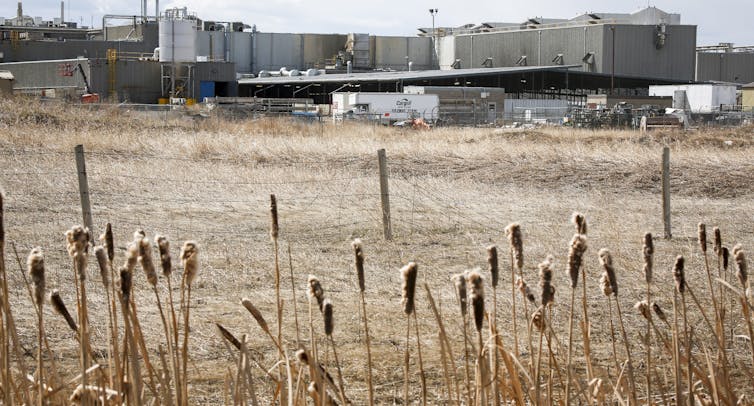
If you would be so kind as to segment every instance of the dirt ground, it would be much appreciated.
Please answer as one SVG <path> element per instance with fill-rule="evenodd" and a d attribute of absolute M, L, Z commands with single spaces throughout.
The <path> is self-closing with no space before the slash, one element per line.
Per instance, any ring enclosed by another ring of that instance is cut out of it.
<path fill-rule="evenodd" d="M 709 298 L 704 262 L 696 240 L 698 222 L 721 228 L 725 246 L 741 243 L 746 251 L 753 246 L 754 148 L 751 128 L 641 134 L 629 131 L 525 130 L 445 128 L 422 132 L 369 126 L 317 124 L 265 119 L 227 122 L 218 119 L 166 121 L 143 113 L 111 110 L 88 111 L 31 104 L 5 108 L 0 118 L 0 183 L 5 191 L 6 265 L 19 332 L 31 363 L 36 345 L 36 320 L 13 250 L 24 260 L 32 246 L 45 250 L 49 289 L 59 289 L 67 303 L 75 303 L 70 261 L 65 250 L 63 232 L 82 221 L 74 147 L 83 144 L 96 234 L 112 222 L 118 249 L 116 263 L 124 261 L 125 247 L 136 229 L 170 238 L 176 263 L 181 242 L 192 239 L 200 243 L 201 269 L 192 302 L 190 390 L 193 404 L 220 403 L 227 375 L 236 373 L 233 358 L 213 326 L 217 321 L 239 337 L 246 334 L 261 366 L 272 368 L 277 351 L 238 302 L 247 296 L 274 326 L 274 255 L 269 233 L 269 197 L 277 195 L 280 216 L 284 311 L 283 329 L 291 354 L 296 347 L 298 322 L 302 345 L 309 346 L 307 276 L 316 274 L 335 308 L 335 342 L 349 398 L 362 405 L 366 395 L 364 348 L 351 240 L 362 238 L 366 256 L 366 292 L 378 402 L 401 402 L 406 319 L 401 309 L 400 267 L 410 260 L 419 265 L 419 284 L 427 283 L 440 307 L 457 355 L 462 353 L 461 323 L 450 276 L 479 266 L 486 278 L 486 246 L 499 245 L 502 275 L 497 294 L 497 317 L 505 345 L 512 346 L 510 268 L 504 226 L 517 221 L 523 228 L 526 281 L 538 292 L 537 264 L 548 255 L 554 255 L 556 296 L 552 323 L 561 343 L 567 340 L 569 281 L 565 268 L 573 226 L 569 221 L 574 210 L 585 214 L 589 223 L 586 268 L 594 355 L 600 374 L 614 377 L 607 302 L 597 286 L 600 273 L 597 252 L 602 247 L 612 250 L 620 286 L 619 298 L 635 359 L 642 359 L 644 320 L 631 307 L 644 296 L 641 244 L 645 231 L 655 234 L 655 296 L 668 313 L 672 311 L 672 263 L 678 254 L 686 257 L 688 282 L 701 298 Z M 436 326 L 422 288 L 416 299 L 431 402 L 445 403 Z M 62 319 L 45 308 L 51 347 L 66 376 L 75 376 L 78 345 Z M 753 394 L 743 368 L 751 368 L 745 326 L 735 306 L 727 352 L 735 366 L 734 387 L 741 393 Z M 154 297 L 142 275 L 136 275 L 135 286 L 140 317 L 152 351 L 164 339 Z M 106 349 L 107 309 L 94 260 L 90 266 L 90 310 L 95 348 Z M 663 146 L 671 147 L 672 239 L 662 239 L 661 158 Z M 383 147 L 387 152 L 393 241 L 384 241 L 376 152 Z M 260 398 L 270 399 L 272 387 L 256 368 Z M 673 374 L 659 343 L 654 343 L 655 364 Z M 709 346 L 710 331 L 695 329 L 700 351 Z M 412 357 L 413 392 L 419 393 L 418 365 Z M 691 326 L 701 326 L 701 314 L 690 311 Z M 323 338 L 321 316 L 315 311 L 314 327 Z M 487 307 L 491 311 L 493 290 L 487 285 Z M 576 347 L 577 365 L 583 365 L 583 351 Z M 637 375 L 643 376 L 643 362 L 637 362 Z M 463 361 L 457 358 L 458 376 L 462 375 Z M 178 286 L 180 267 L 172 285 Z M 531 356 L 522 348 L 521 360 Z"/>

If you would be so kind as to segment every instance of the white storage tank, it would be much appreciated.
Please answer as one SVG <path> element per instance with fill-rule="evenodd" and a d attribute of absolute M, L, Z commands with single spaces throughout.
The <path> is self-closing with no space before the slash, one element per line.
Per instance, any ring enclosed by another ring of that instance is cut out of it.
<path fill-rule="evenodd" d="M 159 23 L 159 61 L 170 63 L 194 63 L 196 60 L 196 33 L 195 29 L 196 21 L 190 18 L 185 8 L 177 8 L 166 10 Z"/>

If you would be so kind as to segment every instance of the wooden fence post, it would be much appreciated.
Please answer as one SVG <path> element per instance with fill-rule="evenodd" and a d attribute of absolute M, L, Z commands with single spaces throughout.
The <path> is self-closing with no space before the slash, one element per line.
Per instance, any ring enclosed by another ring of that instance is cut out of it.
<path fill-rule="evenodd" d="M 672 239 L 671 224 L 670 199 L 670 150 L 667 146 L 663 148 L 662 177 L 662 193 L 663 209 L 664 235 L 665 239 Z"/>
<path fill-rule="evenodd" d="M 85 161 L 84 149 L 83 145 L 77 145 L 75 148 L 75 154 L 78 178 L 80 196 L 84 226 L 88 228 L 94 236 L 92 215 L 90 202 L 88 181 L 87 177 Z"/>
<path fill-rule="evenodd" d="M 390 209 L 388 183 L 388 176 L 386 152 L 385 149 L 379 149 L 378 152 L 379 174 L 380 180 L 381 204 L 382 210 L 384 236 L 385 240 L 391 240 L 392 237 Z"/>

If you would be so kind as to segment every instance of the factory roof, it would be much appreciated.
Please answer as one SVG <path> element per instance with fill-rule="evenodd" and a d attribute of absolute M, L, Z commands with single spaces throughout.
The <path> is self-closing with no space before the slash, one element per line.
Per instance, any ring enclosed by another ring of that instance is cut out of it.
<path fill-rule="evenodd" d="M 430 79 L 440 79 L 459 78 L 500 74 L 509 74 L 542 71 L 562 71 L 580 67 L 582 65 L 556 65 L 554 66 L 539 66 L 484 68 L 441 70 L 409 71 L 395 71 L 340 74 L 329 74 L 314 76 L 297 76 L 293 77 L 281 76 L 254 78 L 243 78 L 238 80 L 239 85 L 258 85 L 329 83 L 366 82 L 391 82 Z"/>

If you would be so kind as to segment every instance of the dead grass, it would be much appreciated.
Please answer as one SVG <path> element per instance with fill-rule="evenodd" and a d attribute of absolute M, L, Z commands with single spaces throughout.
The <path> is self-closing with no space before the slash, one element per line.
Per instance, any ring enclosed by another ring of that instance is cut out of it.
<path fill-rule="evenodd" d="M 389 404 L 402 397 L 403 320 L 398 269 L 410 260 L 420 264 L 419 284 L 429 283 L 442 314 L 457 314 L 450 275 L 475 267 L 485 267 L 487 245 L 505 246 L 503 228 L 514 220 L 523 226 L 525 255 L 524 276 L 531 286 L 536 284 L 536 265 L 550 254 L 555 255 L 553 284 L 559 289 L 551 312 L 553 328 L 563 340 L 568 329 L 567 293 L 570 280 L 565 270 L 572 226 L 568 221 L 573 210 L 583 212 L 589 220 L 589 246 L 585 258 L 593 332 L 592 351 L 595 365 L 610 366 L 612 358 L 607 316 L 598 286 L 597 249 L 610 248 L 621 285 L 621 308 L 628 309 L 646 293 L 642 271 L 642 237 L 646 231 L 662 236 L 659 168 L 662 146 L 671 146 L 674 239 L 655 241 L 655 299 L 668 311 L 672 308 L 672 262 L 679 253 L 687 258 L 687 280 L 698 293 L 706 289 L 705 265 L 694 240 L 698 221 L 722 229 L 724 245 L 754 246 L 750 215 L 754 191 L 751 128 L 647 135 L 630 132 L 557 130 L 513 131 L 486 129 L 438 129 L 425 133 L 370 126 L 314 124 L 268 119 L 229 122 L 168 119 L 107 109 L 94 111 L 16 101 L 0 103 L 0 181 L 6 193 L 6 238 L 24 252 L 37 245 L 45 249 L 49 289 L 59 288 L 67 303 L 73 303 L 62 232 L 80 221 L 73 146 L 85 144 L 96 232 L 113 223 L 118 258 L 135 229 L 142 228 L 151 236 L 160 231 L 176 242 L 196 238 L 203 248 L 203 266 L 192 292 L 192 325 L 190 370 L 192 403 L 219 403 L 225 372 L 232 365 L 213 326 L 217 321 L 238 337 L 249 332 L 249 348 L 271 366 L 278 355 L 273 345 L 262 337 L 238 303 L 242 296 L 255 297 L 255 305 L 271 320 L 275 314 L 273 258 L 268 235 L 269 193 L 277 194 L 280 217 L 281 265 L 288 262 L 286 246 L 290 244 L 299 303 L 306 303 L 306 275 L 318 274 L 337 310 L 335 334 L 347 395 L 358 404 L 366 399 L 361 319 L 354 311 L 361 303 L 352 264 L 351 239 L 358 237 L 364 240 L 367 314 L 371 334 L 376 402 Z M 24 348 L 36 347 L 36 316 L 24 292 L 21 272 L 9 266 L 11 298 Z M 77 344 L 61 319 L 45 308 L 45 326 L 64 373 L 75 374 Z M 386 147 L 391 175 L 391 194 L 394 242 L 383 242 L 375 151 Z M 153 295 L 143 276 L 135 275 L 134 287 L 145 335 L 157 341 L 162 332 Z M 107 349 L 107 317 L 106 298 L 101 286 L 89 286 L 92 348 Z M 430 403 L 441 403 L 444 384 L 437 351 L 423 354 Z M 437 329 L 423 294 L 418 294 L 417 313 L 425 349 L 437 345 Z M 646 324 L 639 314 L 623 314 L 628 337 L 637 349 Z M 285 306 L 284 336 L 294 337 L 290 283 L 283 277 L 281 293 Z M 734 361 L 746 366 L 748 342 L 737 339 L 727 344 Z M 498 323 L 503 342 L 512 344 L 509 312 L 499 311 Z M 743 371 L 735 371 L 731 379 L 751 400 L 752 390 Z M 458 343 L 462 324 L 453 318 L 446 325 L 448 336 Z M 579 359 L 583 351 L 576 347 L 574 374 L 584 374 Z M 411 386 L 413 399 L 421 398 L 418 374 Z M 508 309 L 511 296 L 500 293 L 498 308 Z M 669 364 L 655 347 L 657 369 Z M 736 320 L 734 334 L 746 334 L 744 322 Z M 701 324 L 701 316 L 689 311 L 690 325 Z M 509 271 L 502 271 L 500 285 L 508 286 Z M 709 338 L 709 331 L 696 331 L 699 340 Z M 260 399 L 270 399 L 271 392 L 260 389 Z M 307 318 L 305 306 L 299 307 L 301 321 Z M 260 372 L 258 388 L 266 388 Z"/>

